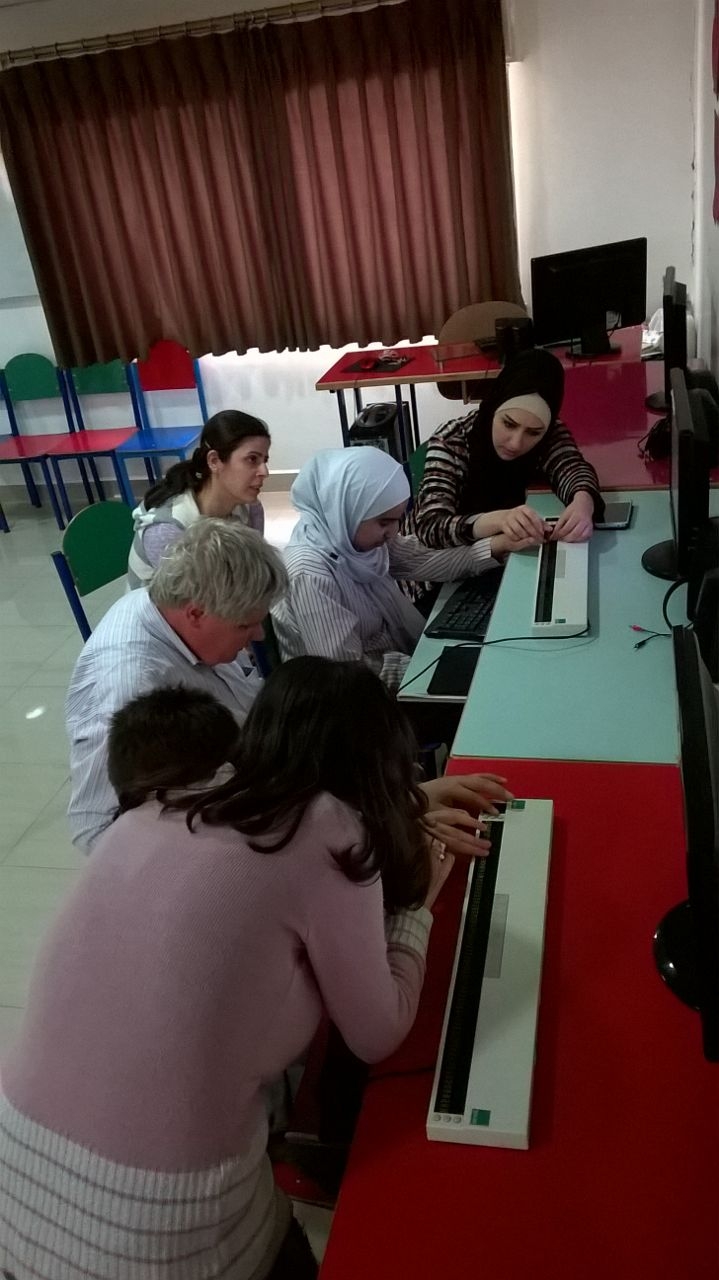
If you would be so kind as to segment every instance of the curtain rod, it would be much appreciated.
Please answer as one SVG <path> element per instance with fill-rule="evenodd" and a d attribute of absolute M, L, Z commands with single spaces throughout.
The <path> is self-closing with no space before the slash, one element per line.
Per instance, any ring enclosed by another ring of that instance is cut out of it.
<path fill-rule="evenodd" d="M 36 47 L 0 52 L 0 70 L 27 63 L 78 56 L 149 43 L 164 39 L 186 36 L 199 36 L 261 26 L 269 24 L 311 20 L 325 16 L 338 16 L 352 12 L 403 3 L 407 0 L 289 0 L 289 2 L 275 6 L 254 9 L 243 12 L 126 32 L 93 37 Z"/>

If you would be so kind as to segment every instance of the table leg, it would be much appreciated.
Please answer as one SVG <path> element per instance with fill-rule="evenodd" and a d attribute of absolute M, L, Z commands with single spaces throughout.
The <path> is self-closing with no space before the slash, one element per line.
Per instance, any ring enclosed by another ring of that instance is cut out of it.
<path fill-rule="evenodd" d="M 421 442 L 420 437 L 419 422 L 416 397 L 416 389 L 414 384 L 410 383 L 409 388 L 411 413 L 413 432 L 413 449 L 419 448 Z"/>
<path fill-rule="evenodd" d="M 363 401 L 362 392 L 359 387 L 354 387 L 353 391 L 355 403 L 356 414 L 359 415 L 363 408 Z"/>
<path fill-rule="evenodd" d="M 8 533 L 10 532 L 10 527 L 1 504 L 0 506 L 0 531 Z"/>
<path fill-rule="evenodd" d="M 332 394 L 336 394 L 343 442 L 344 447 L 350 447 L 349 427 L 343 390 L 338 390 Z"/>
<path fill-rule="evenodd" d="M 411 451 L 409 447 L 411 443 L 411 436 L 409 441 L 407 436 L 404 412 L 404 404 L 402 396 L 402 388 L 399 384 L 394 387 L 397 407 L 397 419 L 401 456 L 400 461 L 407 463 Z"/>

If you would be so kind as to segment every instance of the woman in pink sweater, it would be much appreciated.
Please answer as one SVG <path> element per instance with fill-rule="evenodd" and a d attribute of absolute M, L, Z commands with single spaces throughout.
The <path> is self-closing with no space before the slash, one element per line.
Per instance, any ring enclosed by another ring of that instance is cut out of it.
<path fill-rule="evenodd" d="M 161 805 L 156 799 L 123 813 L 102 838 L 46 941 L 36 967 L 21 1037 L 3 1068 L 0 1107 L 0 1270 L 17 1280 L 77 1278 L 144 1280 L 262 1280 L 315 1275 L 314 1265 L 292 1222 L 290 1204 L 275 1187 L 266 1151 L 267 1127 L 261 1089 L 307 1049 L 325 1009 L 353 1052 L 369 1063 L 384 1058 L 400 1044 L 414 1020 L 423 979 L 432 905 L 452 863 L 425 826 L 426 797 L 415 783 L 412 735 L 395 700 L 365 666 L 305 656 L 280 667 L 262 690 L 243 729 L 237 773 L 226 785 Z"/>

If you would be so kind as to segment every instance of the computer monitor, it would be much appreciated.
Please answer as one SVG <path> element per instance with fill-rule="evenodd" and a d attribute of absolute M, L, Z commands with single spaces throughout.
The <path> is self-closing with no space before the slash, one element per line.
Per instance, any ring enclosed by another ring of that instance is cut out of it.
<path fill-rule="evenodd" d="M 669 580 L 688 580 L 696 564 L 695 557 L 702 546 L 709 525 L 710 449 L 709 415 L 716 409 L 709 393 L 699 390 L 688 391 L 684 371 L 674 368 L 671 372 L 672 398 L 671 479 L 669 492 L 673 537 L 669 540 L 655 544 L 644 552 L 641 563 L 646 570 L 655 576 Z"/>
<path fill-rule="evenodd" d="M 647 408 L 665 415 L 671 411 L 671 369 L 676 368 L 687 369 L 687 328 L 686 324 L 687 304 L 686 285 L 676 280 L 675 268 L 671 266 L 666 269 L 663 279 L 663 297 L 662 301 L 663 331 L 664 390 L 647 395 L 645 403 Z"/>
<path fill-rule="evenodd" d="M 698 641 L 702 659 L 714 683 L 719 685 L 719 553 L 715 558 L 715 564 L 703 576 L 693 617 L 693 628 Z"/>
<path fill-rule="evenodd" d="M 569 355 L 587 357 L 606 354 L 619 349 L 609 343 L 608 329 L 643 323 L 646 315 L 647 238 L 637 238 L 624 241 L 535 258 L 531 262 L 532 300 L 535 340 L 538 345 L 570 343 Z"/>
<path fill-rule="evenodd" d="M 681 771 L 683 795 L 688 899 L 673 907 L 662 920 L 654 936 L 654 957 L 662 978 L 678 997 L 701 1014 L 704 1057 L 710 1062 L 719 1062 L 719 696 L 701 659 L 696 635 L 688 628 L 676 627 L 672 632 L 681 743 Z"/>

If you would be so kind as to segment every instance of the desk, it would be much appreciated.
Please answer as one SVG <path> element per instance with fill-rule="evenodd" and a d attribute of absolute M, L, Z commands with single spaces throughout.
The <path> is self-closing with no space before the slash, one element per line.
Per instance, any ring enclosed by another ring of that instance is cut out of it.
<path fill-rule="evenodd" d="M 630 628 L 632 623 L 664 631 L 661 604 L 669 584 L 644 572 L 640 562 L 643 549 L 671 535 L 668 492 L 622 493 L 636 504 L 629 530 L 596 532 L 590 545 L 589 611 L 592 636 L 576 640 L 529 641 L 491 646 L 482 653 L 454 742 L 453 756 L 516 757 L 539 759 L 675 763 L 678 755 L 678 736 L 671 643 L 658 637 L 637 651 L 633 647 L 638 637 Z M 486 639 L 526 634 L 534 591 L 537 552 L 531 551 L 510 556 Z M 557 499 L 535 494 L 531 503 L 546 514 Z M 670 603 L 670 616 L 682 621 L 683 595 Z M 719 507 L 719 493 L 713 490 L 713 504 Z"/>
<path fill-rule="evenodd" d="M 638 651 L 632 648 L 639 636 L 629 629 L 632 623 L 663 630 L 661 604 L 669 584 L 653 577 L 640 568 L 644 548 L 671 535 L 668 492 L 619 493 L 636 504 L 629 530 L 595 532 L 590 547 L 589 603 L 590 635 L 579 639 L 530 640 L 488 646 L 480 657 L 452 749 L 453 756 L 511 757 L 638 761 L 675 763 L 678 739 L 674 700 L 671 644 L 665 639 L 654 639 Z M 538 551 L 532 550 L 509 557 L 487 634 L 487 641 L 529 634 Z M 420 637 L 403 681 L 400 701 L 433 701 L 426 692 L 434 667 L 419 675 L 450 641 Z M 545 515 L 555 514 L 562 506 L 552 494 L 534 494 L 530 503 Z M 433 616 L 453 587 L 448 583 L 441 592 Z M 675 602 L 676 619 L 682 616 Z"/>
<path fill-rule="evenodd" d="M 699 1020 L 664 988 L 652 965 L 651 936 L 664 911 L 685 894 L 678 769 L 670 766 L 591 764 L 493 760 L 490 767 L 508 775 L 516 795 L 554 798 L 555 817 L 533 1112 L 532 1145 L 528 1152 L 428 1143 L 425 1121 L 461 903 L 462 879 L 456 867 L 439 900 L 419 1018 L 401 1051 L 378 1069 L 368 1087 L 321 1272 L 321 1280 L 463 1280 L 476 1276 L 504 1280 L 717 1280 L 717 1128 L 719 1071 L 702 1060 Z M 483 768 L 483 761 L 455 763 L 454 772 Z"/>
<path fill-rule="evenodd" d="M 374 350 L 348 352 L 341 356 L 315 384 L 315 390 L 336 392 L 343 442 L 349 444 L 349 424 L 344 396 L 345 390 L 353 391 L 357 413 L 362 407 L 362 389 L 393 385 L 398 411 L 402 414 L 402 387 L 409 387 L 414 447 L 420 444 L 419 424 L 414 386 L 422 383 L 469 382 L 497 376 L 500 366 L 495 356 L 477 351 L 471 355 L 438 363 L 434 355 L 437 343 L 407 346 L 397 349 L 410 360 L 394 373 L 384 370 L 370 372 L 352 368 L 365 356 L 372 357 L 379 353 Z M 568 358 L 565 347 L 553 349 L 567 371 L 567 384 L 574 380 L 576 374 L 592 370 L 592 377 L 586 384 L 586 394 L 594 395 L 593 382 L 601 386 L 605 378 L 612 390 L 609 395 L 625 393 L 631 400 L 621 418 L 631 414 L 633 424 L 637 426 L 636 439 L 644 433 L 646 417 L 644 398 L 647 392 L 663 388 L 663 362 L 640 362 L 642 326 L 635 326 L 617 332 L 622 350 L 618 353 L 589 360 Z M 610 431 L 615 417 L 610 413 L 600 419 L 598 414 L 592 417 L 593 430 L 599 429 L 599 441 L 603 440 L 602 429 Z M 625 367 L 636 366 L 637 374 L 623 383 L 609 375 Z M 631 479 L 621 481 L 627 488 L 632 483 Z M 649 377 L 648 389 L 644 378 Z"/>

